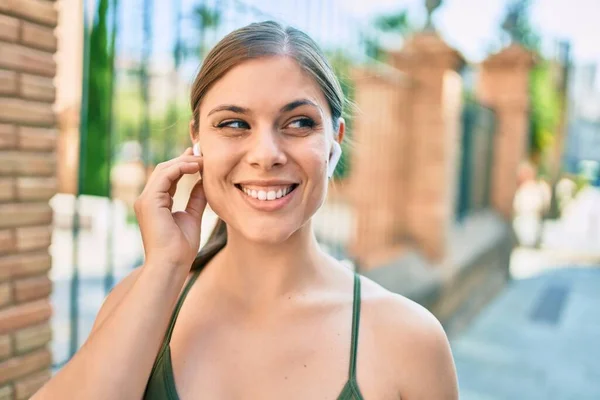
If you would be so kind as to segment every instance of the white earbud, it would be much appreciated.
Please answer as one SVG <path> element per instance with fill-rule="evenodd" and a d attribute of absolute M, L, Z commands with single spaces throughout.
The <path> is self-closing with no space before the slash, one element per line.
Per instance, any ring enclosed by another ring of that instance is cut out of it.
<path fill-rule="evenodd" d="M 197 156 L 201 156 L 202 155 L 199 143 L 197 142 L 195 143 L 194 143 L 192 148 L 193 152 L 193 155 Z M 200 173 L 200 179 L 202 179 L 202 173 Z"/>
<path fill-rule="evenodd" d="M 200 156 L 202 154 L 201 151 L 200 146 L 198 142 L 195 142 L 193 146 L 193 155 L 198 156 Z"/>
<path fill-rule="evenodd" d="M 340 145 L 337 141 L 334 141 L 333 145 L 333 149 L 330 160 L 328 165 L 327 172 L 328 178 L 334 177 L 333 176 L 334 172 L 337 165 L 340 159 L 342 153 L 342 149 Z"/>

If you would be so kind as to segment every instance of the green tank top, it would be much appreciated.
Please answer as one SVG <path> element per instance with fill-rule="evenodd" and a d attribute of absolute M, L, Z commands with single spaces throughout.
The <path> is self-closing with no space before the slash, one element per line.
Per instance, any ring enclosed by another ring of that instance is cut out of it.
<path fill-rule="evenodd" d="M 197 269 L 193 274 L 184 289 L 177 303 L 169 324 L 163 343 L 155 361 L 143 398 L 145 400 L 179 400 L 176 390 L 172 367 L 169 343 L 177 317 L 186 296 L 199 275 L 201 269 Z M 361 299 L 360 280 L 359 275 L 355 273 L 354 282 L 354 290 L 351 347 L 349 373 L 349 377 L 337 400 L 363 400 L 356 378 L 356 371 L 357 349 L 359 328 Z"/>

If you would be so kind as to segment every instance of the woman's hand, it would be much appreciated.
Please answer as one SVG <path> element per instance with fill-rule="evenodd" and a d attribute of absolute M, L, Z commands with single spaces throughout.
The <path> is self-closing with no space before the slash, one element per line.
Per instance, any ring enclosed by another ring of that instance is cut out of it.
<path fill-rule="evenodd" d="M 179 180 L 186 174 L 194 174 L 202 171 L 203 162 L 201 156 L 194 156 L 190 147 L 181 156 L 162 163 L 158 164 L 150 176 L 143 191 L 134 204 L 134 208 L 141 231 L 146 260 L 156 264 L 166 264 L 186 268 L 190 267 L 199 249 L 201 221 L 206 204 L 206 199 L 203 189 L 202 180 L 198 181 L 192 190 L 185 211 L 172 212 L 173 198 Z"/>

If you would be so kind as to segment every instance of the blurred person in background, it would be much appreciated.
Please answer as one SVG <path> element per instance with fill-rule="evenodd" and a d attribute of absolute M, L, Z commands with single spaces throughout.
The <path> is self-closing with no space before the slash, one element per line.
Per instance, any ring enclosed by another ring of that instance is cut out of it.
<path fill-rule="evenodd" d="M 520 243 L 529 246 L 538 246 L 542 240 L 543 228 L 543 218 L 550 205 L 550 201 L 551 191 L 549 185 L 544 181 L 537 178 L 537 173 L 535 167 L 527 161 L 520 167 L 519 174 L 519 185 L 514 197 L 513 204 L 515 215 L 514 222 L 515 230 L 518 234 Z"/>
<path fill-rule="evenodd" d="M 88 340 L 64 368 L 35 395 L 33 399 L 320 399 L 458 399 L 457 378 L 448 340 L 438 320 L 424 308 L 351 271 L 322 250 L 316 240 L 310 220 L 324 202 L 338 144 L 344 139 L 343 93 L 331 67 L 314 41 L 302 32 L 270 21 L 246 26 L 227 35 L 210 51 L 192 87 L 191 100 L 193 119 L 190 125 L 191 140 L 201 153 L 187 149 L 181 156 L 157 165 L 135 205 L 144 244 L 145 263 L 117 285 L 104 302 Z M 172 212 L 174 192 L 181 176 L 200 173 L 201 178 L 192 190 L 185 211 Z M 202 215 L 207 203 L 220 218 L 206 245 L 198 253 Z"/>

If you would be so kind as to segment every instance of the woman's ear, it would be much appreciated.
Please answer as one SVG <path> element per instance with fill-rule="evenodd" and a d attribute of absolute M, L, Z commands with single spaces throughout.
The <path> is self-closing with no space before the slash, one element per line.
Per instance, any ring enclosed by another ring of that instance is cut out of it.
<path fill-rule="evenodd" d="M 189 132 L 190 138 L 192 143 L 194 143 L 198 140 L 199 136 L 198 128 L 196 125 L 194 120 L 192 119 L 189 124 Z"/>
<path fill-rule="evenodd" d="M 202 154 L 200 147 L 199 138 L 199 133 L 196 125 L 193 119 L 190 121 L 189 128 L 189 132 L 191 141 L 193 144 L 193 154 L 197 156 L 201 156 Z"/>
<path fill-rule="evenodd" d="M 337 131 L 334 136 L 336 141 L 340 144 L 341 144 L 344 138 L 345 132 L 345 122 L 344 118 L 340 117 L 338 120 L 337 127 Z"/>
<path fill-rule="evenodd" d="M 341 116 L 337 122 L 336 126 L 337 128 L 337 132 L 334 132 L 334 139 L 333 146 L 331 152 L 329 156 L 329 160 L 327 168 L 327 174 L 328 178 L 332 178 L 336 167 L 341 157 L 342 151 L 341 144 L 343 140 L 345 132 L 345 121 Z"/>
<path fill-rule="evenodd" d="M 336 167 L 341 157 L 342 152 L 341 145 L 336 141 L 334 141 L 333 144 L 332 152 L 331 152 L 329 161 L 327 167 L 327 174 L 328 178 L 332 178 Z"/>

